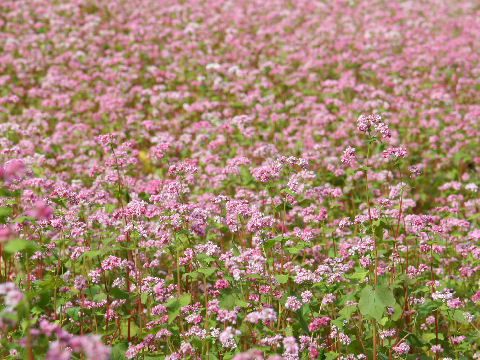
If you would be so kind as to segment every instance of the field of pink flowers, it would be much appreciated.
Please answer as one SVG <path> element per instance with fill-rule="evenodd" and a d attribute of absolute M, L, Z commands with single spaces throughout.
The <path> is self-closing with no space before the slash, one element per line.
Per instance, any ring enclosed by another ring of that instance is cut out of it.
<path fill-rule="evenodd" d="M 480 359 L 480 2 L 462 0 L 0 0 L 0 359 L 281 360 Z"/>

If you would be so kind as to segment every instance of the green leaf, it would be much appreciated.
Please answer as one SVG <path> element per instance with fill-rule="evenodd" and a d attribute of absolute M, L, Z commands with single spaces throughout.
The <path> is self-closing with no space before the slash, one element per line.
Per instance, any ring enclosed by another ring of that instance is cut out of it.
<path fill-rule="evenodd" d="M 357 310 L 357 306 L 344 306 L 339 312 L 340 315 L 347 320 L 350 320 L 352 314 Z"/>
<path fill-rule="evenodd" d="M 283 189 L 279 192 L 282 194 L 288 194 L 292 196 L 293 197 L 295 197 L 295 195 L 290 189 L 284 188 L 286 189 Z"/>
<path fill-rule="evenodd" d="M 276 206 L 275 208 L 276 212 L 281 213 L 285 212 L 283 211 L 288 211 L 292 209 L 293 208 L 292 204 L 291 204 L 287 202 L 282 202 L 282 203 Z"/>
<path fill-rule="evenodd" d="M 80 311 L 80 307 L 72 307 L 74 308 L 70 308 L 66 309 L 66 313 L 67 313 L 69 317 L 76 321 L 80 320 L 79 319 L 79 316 L 78 312 Z"/>
<path fill-rule="evenodd" d="M 456 310 L 453 316 L 453 319 L 461 323 L 461 324 L 465 324 L 468 323 L 464 315 L 464 312 L 460 310 Z"/>
<path fill-rule="evenodd" d="M 263 245 L 265 250 L 269 250 L 279 242 L 283 243 L 282 244 L 288 239 L 285 237 L 281 236 L 277 236 L 277 237 L 266 240 Z"/>
<path fill-rule="evenodd" d="M 190 304 L 191 300 L 191 295 L 188 293 L 182 294 L 179 300 L 179 303 L 180 307 L 186 306 L 186 305 Z"/>
<path fill-rule="evenodd" d="M 395 304 L 394 308 L 394 312 L 392 316 L 392 320 L 395 321 L 399 320 L 401 318 L 403 311 L 403 310 L 399 304 Z"/>
<path fill-rule="evenodd" d="M 129 298 L 129 294 L 126 292 L 121 290 L 117 287 L 112 287 L 110 291 L 110 296 L 111 294 L 113 298 L 118 299 L 127 299 Z"/>
<path fill-rule="evenodd" d="M 6 219 L 12 214 L 12 209 L 8 207 L 0 207 L 0 223 L 2 223 L 4 224 Z"/>
<path fill-rule="evenodd" d="M 182 274 L 182 278 L 191 277 L 193 279 L 197 279 L 201 276 L 200 275 L 198 271 L 193 271 L 195 272 L 190 272 Z"/>
<path fill-rule="evenodd" d="M 219 304 L 222 308 L 231 310 L 232 309 L 234 308 L 236 300 L 236 296 L 231 292 L 229 291 L 221 295 L 220 299 Z"/>
<path fill-rule="evenodd" d="M 215 259 L 214 257 L 208 256 L 204 254 L 198 254 L 197 256 L 197 260 L 198 260 L 205 266 L 209 266 Z"/>
<path fill-rule="evenodd" d="M 356 272 L 347 276 L 351 279 L 357 279 L 361 281 L 363 281 L 368 274 L 368 271 L 354 271 Z"/>
<path fill-rule="evenodd" d="M 288 281 L 289 276 L 287 275 L 274 275 L 275 279 L 280 283 L 278 284 L 286 284 Z"/>
<path fill-rule="evenodd" d="M 325 354 L 325 360 L 333 360 L 337 359 L 338 355 L 338 353 L 334 352 L 329 352 Z"/>
<path fill-rule="evenodd" d="M 98 256 L 102 253 L 101 250 L 89 250 L 91 251 L 87 251 L 81 255 L 85 256 L 88 259 L 92 259 L 97 256 Z"/>
<path fill-rule="evenodd" d="M 293 330 L 291 326 L 289 325 L 288 324 L 285 330 L 285 335 L 288 336 L 293 336 Z"/>
<path fill-rule="evenodd" d="M 114 204 L 109 203 L 105 204 L 105 212 L 107 213 L 111 213 L 116 209 L 116 205 Z"/>
<path fill-rule="evenodd" d="M 20 197 L 21 193 L 21 191 L 19 190 L 10 191 L 4 188 L 0 188 L 0 197 Z"/>
<path fill-rule="evenodd" d="M 386 306 L 393 307 L 395 306 L 395 299 L 393 295 L 393 291 L 385 285 L 378 285 L 375 291 L 370 285 L 366 285 L 360 293 L 359 305 L 358 306 L 362 314 L 374 318 L 377 322 L 381 321 L 383 312 L 384 312 Z"/>
<path fill-rule="evenodd" d="M 249 306 L 249 303 L 240 299 L 236 299 L 235 301 L 235 305 L 245 308 Z"/>
<path fill-rule="evenodd" d="M 375 288 L 376 298 L 385 306 L 394 307 L 396 303 L 395 300 L 392 289 L 385 285 L 378 285 L 376 289 Z"/>
<path fill-rule="evenodd" d="M 304 317 L 304 311 L 310 311 L 305 309 L 306 308 L 304 304 L 300 310 L 296 311 L 297 317 L 300 325 L 305 333 L 308 333 L 308 325 Z"/>
<path fill-rule="evenodd" d="M 64 198 L 50 198 L 50 200 L 59 205 L 63 207 L 63 208 L 67 208 L 66 201 Z"/>
<path fill-rule="evenodd" d="M 169 325 L 171 323 L 176 319 L 179 314 L 181 309 L 179 301 L 175 299 L 171 304 L 167 303 L 168 311 L 168 321 Z"/>
<path fill-rule="evenodd" d="M 23 239 L 14 239 L 9 241 L 8 241 L 4 247 L 4 251 L 11 254 L 22 251 L 28 247 L 29 247 L 29 243 L 27 240 Z"/>
<path fill-rule="evenodd" d="M 128 348 L 128 344 L 125 340 L 116 344 L 112 347 L 111 354 L 111 359 L 114 360 L 124 360 L 125 358 L 125 353 Z M 123 328 L 123 324 L 122 322 L 122 326 Z M 122 332 L 123 334 L 123 330 L 122 328 Z"/>
<path fill-rule="evenodd" d="M 436 334 L 434 333 L 426 333 L 422 335 L 422 337 L 426 342 L 430 342 L 435 339 L 436 339 Z M 438 338 L 441 340 L 445 339 L 444 338 L 442 333 L 438 333 Z"/>
<path fill-rule="evenodd" d="M 139 331 L 139 328 L 133 320 L 133 318 L 130 322 L 130 336 L 133 337 L 137 335 Z M 121 327 L 120 325 L 122 335 L 126 337 L 127 335 L 128 337 L 128 319 L 121 322 Z"/>
<path fill-rule="evenodd" d="M 323 229 L 323 233 L 325 234 L 329 234 L 333 233 L 336 229 L 334 228 L 324 227 Z"/>
<path fill-rule="evenodd" d="M 207 277 L 213 274 L 217 269 L 215 268 L 200 268 L 202 269 L 198 269 L 197 271 L 203 274 Z"/>
<path fill-rule="evenodd" d="M 22 223 L 26 221 L 35 222 L 36 219 L 34 217 L 28 216 L 21 216 L 12 220 L 13 223 Z"/>
<path fill-rule="evenodd" d="M 294 255 L 298 254 L 302 249 L 297 247 L 286 247 L 285 249 L 289 254 Z"/>

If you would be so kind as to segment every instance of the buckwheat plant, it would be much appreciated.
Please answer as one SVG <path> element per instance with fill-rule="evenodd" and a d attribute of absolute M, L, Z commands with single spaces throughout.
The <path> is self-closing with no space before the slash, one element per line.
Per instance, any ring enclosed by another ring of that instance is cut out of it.
<path fill-rule="evenodd" d="M 480 140 L 480 6 L 473 0 L 414 1 L 300 0 L 162 0 L 1 0 L 0 5 L 0 359 L 277 360 L 463 360 L 480 358 Z"/>

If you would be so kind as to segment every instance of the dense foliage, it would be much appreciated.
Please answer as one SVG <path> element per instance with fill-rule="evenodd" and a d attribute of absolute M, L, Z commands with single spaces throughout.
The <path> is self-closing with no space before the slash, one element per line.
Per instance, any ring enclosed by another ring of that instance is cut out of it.
<path fill-rule="evenodd" d="M 0 359 L 18 359 L 252 359 L 480 359 L 480 200 L 478 196 L 480 157 L 480 5 L 477 1 L 297 0 L 1 0 L 0 13 Z"/>

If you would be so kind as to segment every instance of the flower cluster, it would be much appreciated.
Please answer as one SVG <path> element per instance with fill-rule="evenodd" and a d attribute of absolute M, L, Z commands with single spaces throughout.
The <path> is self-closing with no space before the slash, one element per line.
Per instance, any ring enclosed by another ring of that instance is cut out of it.
<path fill-rule="evenodd" d="M 478 358 L 478 330 L 480 326 L 480 105 L 480 7 L 472 0 L 377 1 L 191 0 L 74 0 L 1 0 L 0 5 L 0 359 L 246 359 L 267 360 L 464 359 Z"/>

